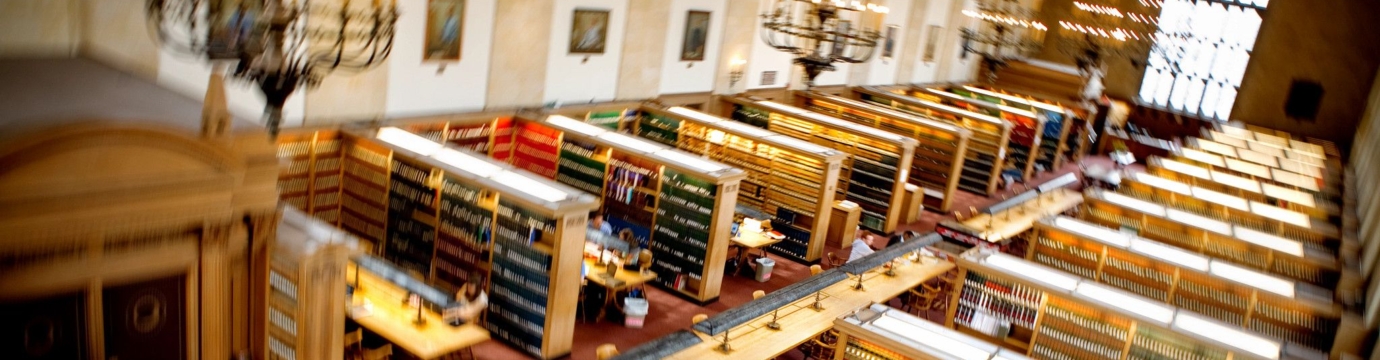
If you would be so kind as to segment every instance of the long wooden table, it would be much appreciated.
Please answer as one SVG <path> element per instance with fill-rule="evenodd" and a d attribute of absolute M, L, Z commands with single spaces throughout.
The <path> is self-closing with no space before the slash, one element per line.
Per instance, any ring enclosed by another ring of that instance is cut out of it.
<path fill-rule="evenodd" d="M 1062 213 L 1077 206 L 1083 202 L 1083 197 L 1081 193 L 1070 189 L 1058 189 L 1060 190 L 1042 194 L 1038 198 L 999 212 L 993 215 L 983 214 L 970 218 L 962 222 L 963 226 L 982 231 L 979 237 L 994 243 L 1003 241 L 1022 233 L 1032 228 L 1035 222 L 1047 216 Z"/>
<path fill-rule="evenodd" d="M 813 310 L 814 297 L 810 296 L 791 303 L 779 309 L 776 315 L 781 330 L 773 330 L 766 326 L 773 320 L 771 313 L 728 331 L 729 343 L 733 350 L 726 353 L 719 350 L 724 334 L 711 337 L 696 333 L 706 341 L 668 357 L 670 359 L 767 359 L 779 356 L 831 328 L 834 319 L 875 302 L 886 301 L 918 286 L 923 282 L 954 268 L 955 264 L 932 257 L 922 257 L 920 262 L 897 266 L 894 276 L 887 276 L 884 269 L 880 268 L 862 274 L 864 290 L 855 290 L 856 278 L 839 282 L 824 289 L 821 298 L 822 310 Z"/>
<path fill-rule="evenodd" d="M 421 359 L 435 359 L 491 339 L 489 332 L 475 323 L 471 323 L 456 327 L 444 322 L 442 318 L 430 311 L 422 310 L 422 316 L 426 323 L 421 325 L 413 325 L 418 313 L 416 309 L 404 307 L 400 290 L 394 288 L 390 289 L 386 283 L 366 272 L 359 277 L 363 287 L 354 293 L 353 304 L 362 304 L 365 299 L 369 299 L 369 310 L 353 309 L 348 314 L 357 323 L 369 331 L 380 335 L 399 348 Z"/>

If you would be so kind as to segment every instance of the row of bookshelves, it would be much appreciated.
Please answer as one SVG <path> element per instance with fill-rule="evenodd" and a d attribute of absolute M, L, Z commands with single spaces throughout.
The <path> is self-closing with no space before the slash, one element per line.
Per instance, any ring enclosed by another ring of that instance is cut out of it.
<path fill-rule="evenodd" d="M 918 98 L 940 104 L 947 105 L 1000 119 L 1012 125 L 1007 145 L 1008 150 L 1006 167 L 1016 169 L 1024 180 L 1028 180 L 1036 172 L 1035 161 L 1040 157 L 1039 148 L 1047 124 L 1044 118 L 1029 110 L 1021 109 L 982 99 L 978 99 L 935 88 L 913 88 L 905 90 L 898 89 L 893 92 Z"/>
<path fill-rule="evenodd" d="M 961 165 L 967 170 L 959 180 L 959 189 L 984 195 L 994 193 L 1000 180 L 1000 173 L 1008 156 L 1008 144 L 1012 127 L 1010 123 L 995 118 L 931 101 L 906 95 L 904 91 L 897 93 L 870 87 L 853 88 L 859 99 L 961 127 L 970 131 L 970 137 L 966 147 L 965 158 Z"/>

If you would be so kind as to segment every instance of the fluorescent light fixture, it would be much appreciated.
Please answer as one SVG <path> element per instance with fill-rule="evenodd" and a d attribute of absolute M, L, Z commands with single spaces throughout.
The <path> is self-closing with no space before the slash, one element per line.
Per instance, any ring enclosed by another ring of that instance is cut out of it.
<path fill-rule="evenodd" d="M 1198 187 L 1193 187 L 1193 196 L 1202 200 L 1216 204 L 1244 211 L 1250 211 L 1247 200 L 1238 197 Z"/>
<path fill-rule="evenodd" d="M 1195 139 L 1196 144 L 1199 149 L 1209 152 L 1231 157 L 1236 157 L 1237 155 L 1234 147 L 1227 145 L 1204 139 Z"/>
<path fill-rule="evenodd" d="M 1018 275 L 1059 289 L 1072 290 L 1078 285 L 1079 279 L 1062 272 L 1050 269 L 1010 255 L 999 253 L 995 253 L 988 256 L 986 260 L 986 265 L 1003 270 L 1012 275 Z"/>
<path fill-rule="evenodd" d="M 506 186 L 549 202 L 555 202 L 567 199 L 570 195 L 564 191 L 541 182 L 519 173 L 505 170 L 490 178 Z"/>
<path fill-rule="evenodd" d="M 1181 267 L 1199 270 L 1205 272 L 1209 270 L 1209 259 L 1198 254 L 1185 251 L 1181 249 L 1163 244 L 1142 239 L 1135 239 L 1130 243 L 1130 248 L 1135 251 L 1151 257 L 1173 263 Z"/>
<path fill-rule="evenodd" d="M 983 349 L 961 342 L 954 338 L 888 317 L 881 317 L 870 324 L 877 328 L 891 333 L 896 336 L 907 339 L 960 359 L 988 359 L 993 351 Z"/>
<path fill-rule="evenodd" d="M 1121 247 L 1127 246 L 1131 240 L 1127 235 L 1107 228 L 1093 225 L 1067 217 L 1061 216 L 1055 219 L 1054 224 L 1063 229 L 1086 237 L 1094 240 Z"/>
<path fill-rule="evenodd" d="M 667 111 L 677 114 L 707 123 L 717 123 L 725 120 L 721 118 L 709 115 L 704 113 L 681 107 L 672 107 Z"/>
<path fill-rule="evenodd" d="M 1231 126 L 1221 126 L 1221 129 L 1224 134 L 1243 139 L 1255 139 L 1252 131 L 1242 128 Z"/>
<path fill-rule="evenodd" d="M 1271 219 L 1305 228 L 1311 228 L 1311 221 L 1307 215 L 1302 213 L 1259 202 L 1251 201 L 1250 204 L 1252 213 Z"/>
<path fill-rule="evenodd" d="M 1182 148 L 1180 150 L 1183 157 L 1188 159 L 1204 163 L 1214 166 L 1225 167 L 1225 163 L 1222 157 L 1220 156 L 1192 149 Z"/>
<path fill-rule="evenodd" d="M 1267 178 L 1271 176 L 1270 168 L 1260 165 L 1236 159 L 1227 158 L 1225 160 L 1227 168 L 1236 171 L 1248 174 L 1254 176 Z"/>
<path fill-rule="evenodd" d="M 590 136 L 596 136 L 609 131 L 605 129 L 588 123 L 579 121 L 560 115 L 553 115 L 548 117 L 546 123 L 554 125 L 562 130 L 574 132 Z"/>
<path fill-rule="evenodd" d="M 763 137 L 773 135 L 777 133 L 764 129 L 742 123 L 731 121 L 727 122 L 720 122 L 713 125 L 715 127 L 755 137 Z"/>
<path fill-rule="evenodd" d="M 757 101 L 756 104 L 771 108 L 780 112 L 791 114 L 799 114 L 804 112 L 804 110 L 799 108 L 778 103 L 771 101 L 767 101 Z"/>
<path fill-rule="evenodd" d="M 1159 322 L 1166 325 L 1173 320 L 1175 309 L 1164 304 L 1138 296 L 1129 294 L 1090 282 L 1083 282 L 1078 284 L 1075 293 L 1103 304 L 1107 306 L 1119 309 L 1125 312 L 1139 315 Z"/>
<path fill-rule="evenodd" d="M 1236 226 L 1234 230 L 1235 237 L 1240 240 L 1278 251 L 1296 256 L 1302 256 L 1304 252 L 1302 243 L 1296 240 L 1289 239 L 1247 228 Z"/>
<path fill-rule="evenodd" d="M 1269 275 L 1221 261 L 1212 261 L 1210 273 L 1222 277 L 1256 288 L 1291 298 L 1295 296 L 1295 286 L 1294 282 L 1277 277 Z"/>
<path fill-rule="evenodd" d="M 665 149 L 653 154 L 665 160 L 672 161 L 685 166 L 706 172 L 712 172 L 728 168 L 728 166 L 707 160 L 672 149 Z"/>
<path fill-rule="evenodd" d="M 1316 179 L 1278 169 L 1273 169 L 1271 173 L 1274 180 L 1281 183 L 1311 191 L 1317 192 L 1319 189 Z"/>
<path fill-rule="evenodd" d="M 1159 159 L 1160 165 L 1163 168 L 1178 173 L 1202 179 L 1211 179 L 1210 171 L 1200 167 L 1168 159 Z"/>
<path fill-rule="evenodd" d="M 1260 184 L 1258 181 L 1225 173 L 1213 171 L 1212 174 L 1212 179 L 1216 182 L 1231 187 L 1257 193 L 1261 192 Z"/>
<path fill-rule="evenodd" d="M 1285 138 L 1258 132 L 1254 132 L 1255 138 L 1258 141 L 1263 143 L 1267 145 L 1279 147 L 1283 148 L 1289 146 L 1289 141 Z"/>
<path fill-rule="evenodd" d="M 1237 151 L 1239 157 L 1243 160 L 1270 167 L 1280 167 L 1278 160 L 1273 156 L 1250 150 L 1241 149 Z"/>
<path fill-rule="evenodd" d="M 1216 142 L 1234 147 L 1238 149 L 1248 149 L 1247 141 L 1241 139 L 1223 136 L 1219 133 L 1214 132 L 1210 132 L 1211 139 Z"/>
<path fill-rule="evenodd" d="M 977 120 L 983 121 L 996 124 L 1001 124 L 1004 122 L 997 118 L 987 115 L 980 114 L 966 110 L 925 100 L 920 100 L 919 103 L 920 103 L 933 108 L 960 115 Z"/>
<path fill-rule="evenodd" d="M 425 138 L 407 131 L 394 127 L 381 128 L 376 134 L 377 139 L 392 145 L 424 156 L 430 155 L 437 150 L 441 149 L 444 145 Z"/>
<path fill-rule="evenodd" d="M 1290 147 L 1300 153 L 1314 158 L 1323 159 L 1325 158 L 1323 147 L 1319 145 L 1297 140 L 1290 140 Z"/>
<path fill-rule="evenodd" d="M 786 135 L 775 135 L 764 138 L 781 144 L 793 151 L 810 153 L 824 155 L 828 155 L 834 153 L 834 150 L 822 146 L 796 139 Z"/>
<path fill-rule="evenodd" d="M 466 172 L 482 177 L 486 178 L 502 170 L 501 166 L 491 163 L 480 158 L 463 153 L 454 149 L 447 148 L 438 151 L 431 156 L 437 160 Z"/>
<path fill-rule="evenodd" d="M 1313 208 L 1317 207 L 1316 201 L 1312 195 L 1299 191 L 1270 184 L 1261 183 L 1263 193 L 1267 196 L 1279 199 L 1284 201 L 1301 205 Z"/>
<path fill-rule="evenodd" d="M 1244 331 L 1235 326 L 1229 326 L 1204 318 L 1199 315 L 1187 312 L 1179 312 L 1174 319 L 1173 328 L 1185 331 L 1229 345 L 1242 351 L 1250 353 L 1269 359 L 1279 359 L 1282 344 Z"/>
<path fill-rule="evenodd" d="M 1267 155 L 1278 157 L 1285 157 L 1283 150 L 1275 147 L 1262 144 L 1257 142 L 1252 141 L 1247 143 L 1247 147 L 1252 151 Z"/>
<path fill-rule="evenodd" d="M 1132 178 L 1140 183 L 1164 190 L 1165 190 L 1184 195 L 1192 195 L 1191 186 L 1178 182 L 1143 173 L 1135 173 Z"/>
<path fill-rule="evenodd" d="M 603 139 L 634 150 L 645 153 L 652 153 L 666 148 L 666 147 L 637 138 L 632 137 L 624 134 L 612 132 L 606 132 L 597 136 Z"/>
<path fill-rule="evenodd" d="M 804 117 L 817 122 L 828 124 L 835 127 L 846 128 L 851 131 L 868 134 L 870 136 L 889 140 L 899 142 L 905 141 L 908 137 L 884 131 L 868 126 L 861 125 L 818 113 L 808 112 L 796 114 L 800 117 Z"/>
<path fill-rule="evenodd" d="M 1167 217 L 1172 220 L 1188 225 L 1225 235 L 1232 235 L 1232 225 L 1229 223 L 1205 217 L 1195 214 L 1175 209 L 1167 209 Z"/>
<path fill-rule="evenodd" d="M 1117 193 L 1109 192 L 1102 192 L 1104 201 L 1113 203 L 1123 207 L 1140 211 L 1146 213 L 1160 216 L 1164 216 L 1166 210 L 1165 207 L 1145 201 L 1125 196 Z"/>

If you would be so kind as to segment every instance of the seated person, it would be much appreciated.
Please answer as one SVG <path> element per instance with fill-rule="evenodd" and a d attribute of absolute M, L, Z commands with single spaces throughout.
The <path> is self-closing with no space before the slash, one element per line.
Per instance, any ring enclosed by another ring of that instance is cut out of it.
<path fill-rule="evenodd" d="M 627 246 L 627 250 L 623 257 L 623 267 L 626 269 L 634 269 L 638 268 L 638 263 L 640 259 L 640 253 L 642 250 L 639 243 L 632 233 L 630 229 L 623 229 L 619 234 L 619 239 L 623 241 Z"/>
<path fill-rule="evenodd" d="M 907 239 L 901 232 L 897 232 L 889 237 L 887 244 L 883 247 L 887 248 L 904 243 Z"/>
<path fill-rule="evenodd" d="M 446 320 L 450 322 L 452 326 L 457 326 L 473 322 L 483 313 L 488 304 L 488 300 L 486 292 L 480 288 L 483 287 L 475 280 L 472 279 L 464 284 L 456 294 L 455 306 L 446 311 Z"/>
<path fill-rule="evenodd" d="M 604 221 L 604 218 L 602 213 L 598 211 L 594 211 L 589 214 L 589 219 L 588 226 L 606 235 L 613 236 L 613 231 L 611 225 Z"/>
<path fill-rule="evenodd" d="M 876 251 L 872 248 L 872 244 L 874 241 L 874 234 L 862 230 L 858 230 L 858 235 L 853 242 L 850 255 L 846 262 L 850 262 L 874 253 Z"/>

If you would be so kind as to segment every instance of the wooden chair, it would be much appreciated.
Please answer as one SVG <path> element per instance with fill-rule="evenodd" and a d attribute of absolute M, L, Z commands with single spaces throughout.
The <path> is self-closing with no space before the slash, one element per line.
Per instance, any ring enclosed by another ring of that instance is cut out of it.
<path fill-rule="evenodd" d="M 823 260 L 826 267 L 832 268 L 840 266 L 844 264 L 844 260 L 840 258 L 833 252 L 828 252 Z"/>
<path fill-rule="evenodd" d="M 363 328 L 357 328 L 353 331 L 345 333 L 344 340 L 346 358 L 352 358 L 363 353 L 362 343 L 363 339 Z"/>
<path fill-rule="evenodd" d="M 641 274 L 646 274 L 653 263 L 653 256 L 650 250 L 644 250 L 639 253 L 638 263 Z M 646 297 L 646 284 L 645 282 L 633 288 L 639 290 L 643 297 Z"/>
<path fill-rule="evenodd" d="M 605 360 L 610 359 L 620 354 L 615 344 L 606 343 L 605 344 L 599 345 L 596 349 L 596 360 Z"/>
<path fill-rule="evenodd" d="M 380 360 L 389 359 L 393 353 L 393 348 L 392 344 L 387 344 L 383 346 L 375 349 L 368 349 L 363 351 L 362 360 Z"/>
<path fill-rule="evenodd" d="M 693 316 L 691 320 L 693 325 L 705 320 L 707 320 L 708 316 L 709 315 L 703 314 L 697 314 Z"/>
<path fill-rule="evenodd" d="M 817 275 L 822 272 L 823 272 L 822 266 L 818 264 L 814 264 L 816 265 L 811 265 L 809 269 L 810 269 L 811 276 L 816 275 Z"/>
<path fill-rule="evenodd" d="M 765 296 L 765 292 L 762 290 L 757 290 L 752 293 L 752 295 L 754 300 L 759 299 Z"/>

